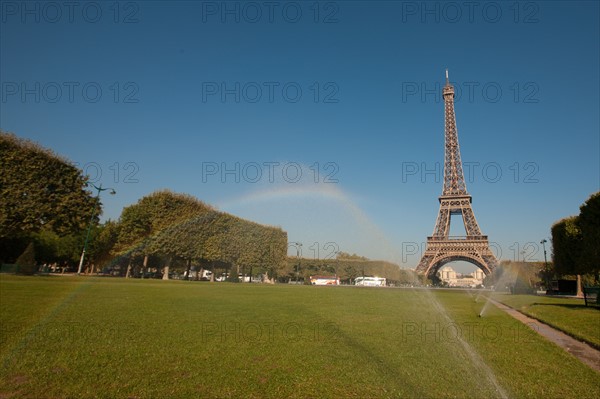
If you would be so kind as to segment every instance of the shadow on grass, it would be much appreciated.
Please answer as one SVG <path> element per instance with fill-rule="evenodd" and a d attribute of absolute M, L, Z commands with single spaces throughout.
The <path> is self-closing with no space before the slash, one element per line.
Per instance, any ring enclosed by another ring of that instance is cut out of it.
<path fill-rule="evenodd" d="M 365 363 L 378 371 L 378 375 L 387 377 L 391 381 L 398 381 L 399 377 L 397 370 L 395 372 L 396 365 L 392 364 L 378 354 L 370 347 L 360 342 L 352 336 L 344 331 L 341 327 L 329 319 L 326 319 L 312 310 L 303 307 L 301 311 L 310 313 L 313 319 L 321 323 L 325 324 L 329 323 L 335 325 L 335 339 L 352 349 L 362 357 Z M 406 379 L 401 379 L 402 388 L 406 389 L 416 397 L 427 397 L 427 393 L 423 389 L 417 382 L 410 381 Z"/>
<path fill-rule="evenodd" d="M 593 309 L 600 310 L 600 306 L 598 305 L 590 305 L 586 306 L 585 304 L 567 304 L 545 303 L 541 303 L 535 302 L 530 305 L 529 305 L 525 308 L 530 308 L 534 306 L 543 306 L 562 307 L 572 309 Z"/>

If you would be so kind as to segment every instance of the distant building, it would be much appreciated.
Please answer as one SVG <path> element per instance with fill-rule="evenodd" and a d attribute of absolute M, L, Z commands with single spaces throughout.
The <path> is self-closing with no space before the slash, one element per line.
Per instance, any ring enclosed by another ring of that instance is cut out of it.
<path fill-rule="evenodd" d="M 385 287 L 387 283 L 386 278 L 374 277 L 357 277 L 355 280 L 355 285 L 360 286 L 368 286 L 381 287 Z"/>
<path fill-rule="evenodd" d="M 445 266 L 438 271 L 438 276 L 440 280 L 447 283 L 449 287 L 471 287 L 473 288 L 483 284 L 483 280 L 485 276 L 482 270 L 478 268 L 473 273 L 464 275 L 456 272 L 453 268 L 449 266 Z"/>
<path fill-rule="evenodd" d="M 338 277 L 336 276 L 310 276 L 310 281 L 312 285 L 340 285 L 340 281 Z"/>

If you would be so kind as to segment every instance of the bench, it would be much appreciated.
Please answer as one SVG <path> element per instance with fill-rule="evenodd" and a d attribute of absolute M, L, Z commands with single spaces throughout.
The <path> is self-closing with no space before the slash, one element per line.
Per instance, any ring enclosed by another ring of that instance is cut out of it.
<path fill-rule="evenodd" d="M 583 290 L 584 296 L 585 306 L 588 306 L 588 304 L 595 305 L 600 305 L 600 287 L 584 287 Z"/>

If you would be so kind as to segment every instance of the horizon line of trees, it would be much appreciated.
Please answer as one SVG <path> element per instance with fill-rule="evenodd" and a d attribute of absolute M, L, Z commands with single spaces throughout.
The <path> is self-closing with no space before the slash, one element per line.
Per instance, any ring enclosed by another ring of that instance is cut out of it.
<path fill-rule="evenodd" d="M 72 163 L 38 144 L 0 130 L 0 263 L 18 263 L 21 271 L 27 274 L 33 274 L 41 264 L 56 265 L 60 268 L 73 270 L 78 263 L 83 248 L 87 230 L 91 223 L 90 235 L 86 252 L 86 272 L 109 268 L 124 276 L 145 275 L 150 269 L 168 279 L 172 268 L 185 268 L 188 276 L 191 268 L 251 268 L 275 276 L 286 265 L 287 235 L 281 228 L 261 225 L 220 211 L 190 195 L 160 190 L 141 198 L 137 203 L 124 208 L 118 220 L 99 223 L 102 207 L 100 200 L 87 188 L 88 178 Z"/>
<path fill-rule="evenodd" d="M 149 266 L 150 257 L 161 258 L 164 264 L 163 278 L 168 279 L 171 265 L 185 265 L 185 275 L 189 276 L 191 268 L 209 268 L 213 271 L 215 267 L 226 269 L 237 268 L 230 279 L 235 280 L 240 272 L 247 269 L 268 273 L 270 277 L 278 275 L 279 270 L 284 267 L 287 248 L 287 234 L 281 228 L 261 225 L 217 210 L 189 195 L 173 193 L 167 190 L 161 190 L 142 198 L 135 204 L 125 208 L 117 224 L 118 234 L 112 253 L 128 260 L 126 277 L 133 273 L 144 273 Z"/>
<path fill-rule="evenodd" d="M 287 256 L 287 264 L 285 268 L 282 272 L 282 276 L 288 280 L 293 280 L 297 279 L 307 282 L 310 276 L 319 275 L 337 275 L 343 283 L 350 283 L 359 276 L 372 276 L 383 277 L 387 279 L 388 283 L 399 284 L 423 284 L 424 279 L 420 277 L 413 270 L 403 269 L 398 265 L 391 262 L 380 260 L 371 260 L 365 257 L 354 254 L 349 255 L 341 251 L 336 258 L 327 259 L 301 258 L 294 256 Z"/>

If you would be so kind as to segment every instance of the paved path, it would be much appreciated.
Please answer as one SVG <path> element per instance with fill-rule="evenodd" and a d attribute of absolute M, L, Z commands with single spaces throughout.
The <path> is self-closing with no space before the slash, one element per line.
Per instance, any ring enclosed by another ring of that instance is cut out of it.
<path fill-rule="evenodd" d="M 566 334 L 561 331 L 528 316 L 514 309 L 494 300 L 490 299 L 493 304 L 513 317 L 525 324 L 544 337 L 558 345 L 595 370 L 600 372 L 600 351 L 587 344 L 576 339 Z"/>

